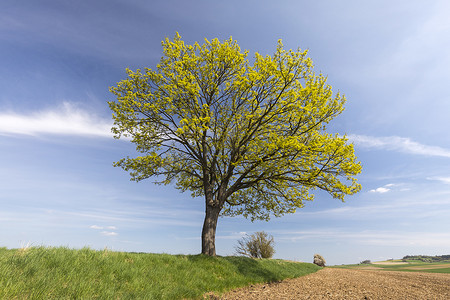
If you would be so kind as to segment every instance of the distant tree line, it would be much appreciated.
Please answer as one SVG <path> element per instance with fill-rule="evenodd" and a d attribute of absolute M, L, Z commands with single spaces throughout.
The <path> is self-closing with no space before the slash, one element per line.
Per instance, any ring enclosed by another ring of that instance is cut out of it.
<path fill-rule="evenodd" d="M 421 255 L 416 255 L 414 256 L 408 255 L 403 257 L 403 260 L 417 260 L 425 262 L 437 262 L 446 261 L 450 260 L 450 255 L 433 256 Z"/>

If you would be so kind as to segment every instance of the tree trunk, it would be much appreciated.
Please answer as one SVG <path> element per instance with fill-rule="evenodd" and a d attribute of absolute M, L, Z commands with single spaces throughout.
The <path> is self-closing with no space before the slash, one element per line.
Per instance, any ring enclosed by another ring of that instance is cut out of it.
<path fill-rule="evenodd" d="M 215 206 L 209 205 L 206 202 L 206 211 L 205 218 L 203 226 L 202 235 L 202 254 L 212 256 L 216 256 L 215 243 L 215 237 L 217 224 L 220 211 L 220 206 Z"/>

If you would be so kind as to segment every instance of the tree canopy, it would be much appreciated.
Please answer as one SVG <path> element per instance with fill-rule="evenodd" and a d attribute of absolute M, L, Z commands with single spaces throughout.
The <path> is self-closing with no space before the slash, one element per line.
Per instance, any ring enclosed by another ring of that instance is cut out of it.
<path fill-rule="evenodd" d="M 153 177 L 160 183 L 175 183 L 177 188 L 205 198 L 206 213 L 202 236 L 202 253 L 215 255 L 214 239 L 218 215 L 231 216 L 242 215 L 252 220 L 259 219 L 268 220 L 271 215 L 280 216 L 286 213 L 292 213 L 314 197 L 312 190 L 320 189 L 343 201 L 345 196 L 358 192 L 361 188 L 355 177 L 362 169 L 346 136 L 326 132 L 326 125 L 344 110 L 345 96 L 339 93 L 334 94 L 324 75 L 314 73 L 311 59 L 307 57 L 307 51 L 285 50 L 280 40 L 274 54 L 263 56 L 256 52 L 250 64 L 247 51 L 242 52 L 236 41 L 231 38 L 222 42 L 217 39 L 200 44 L 186 45 L 178 33 L 172 41 L 168 38 L 162 42 L 163 56 L 155 70 L 148 68 L 134 71 L 127 69 L 128 78 L 110 89 L 118 100 L 108 102 L 113 113 L 114 125 L 112 130 L 116 138 L 127 137 L 135 144 L 140 156 L 123 158 L 114 164 L 131 173 L 131 180 L 138 181 Z"/>

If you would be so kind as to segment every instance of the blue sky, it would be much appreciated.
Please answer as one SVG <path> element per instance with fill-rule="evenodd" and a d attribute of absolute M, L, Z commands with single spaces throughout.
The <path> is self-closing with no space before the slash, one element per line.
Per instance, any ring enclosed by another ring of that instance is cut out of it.
<path fill-rule="evenodd" d="M 0 207 L 0 246 L 11 248 L 33 245 L 104 248 L 112 250 L 195 254 L 201 251 L 200 236 L 204 213 L 203 199 L 193 199 L 170 186 L 155 186 L 150 180 L 130 183 L 128 174 L 111 164 L 126 155 L 135 156 L 133 145 L 125 140 L 114 140 L 110 131 L 112 119 L 106 102 L 114 99 L 107 89 L 126 77 L 125 68 L 155 67 L 162 55 L 161 40 L 179 33 L 187 43 L 215 38 L 226 39 L 232 36 L 243 49 L 264 54 L 272 54 L 280 37 L 287 49 L 308 49 L 316 70 L 327 75 L 329 83 L 347 96 L 346 110 L 329 127 L 330 131 L 348 135 L 355 144 L 356 153 L 363 166 L 363 172 L 358 178 L 364 189 L 342 203 L 319 191 L 315 200 L 296 213 L 266 222 L 253 222 L 239 217 L 219 219 L 216 246 L 219 255 L 232 255 L 238 239 L 244 234 L 264 230 L 275 237 L 277 258 L 311 261 L 315 252 L 323 255 L 329 264 L 356 263 L 365 259 L 380 260 L 414 254 L 442 255 L 450 253 L 450 93 L 450 21 L 447 15 L 450 5 L 447 1 L 117 1 L 21 1 L 5 0 L 0 11 Z"/>

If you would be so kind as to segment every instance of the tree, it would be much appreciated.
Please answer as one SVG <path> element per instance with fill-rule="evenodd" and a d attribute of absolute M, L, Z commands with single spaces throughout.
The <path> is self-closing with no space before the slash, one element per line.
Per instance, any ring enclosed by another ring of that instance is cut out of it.
<path fill-rule="evenodd" d="M 238 245 L 236 246 L 236 250 L 237 254 L 244 255 L 249 257 L 258 258 L 271 258 L 275 252 L 274 247 L 274 241 L 273 236 L 269 236 L 266 232 L 262 231 L 263 232 L 257 232 L 249 236 L 244 236 L 242 239 L 238 240 Z"/>
<path fill-rule="evenodd" d="M 242 215 L 246 218 L 268 220 L 272 214 L 277 217 L 294 212 L 315 196 L 309 190 L 319 189 L 326 191 L 334 198 L 344 201 L 344 195 L 357 193 L 361 188 L 354 176 L 360 172 L 361 167 L 354 154 L 353 144 L 347 144 L 347 137 L 325 132 L 326 124 L 343 111 L 345 97 L 339 93 L 333 94 L 331 86 L 326 84 L 326 77 L 314 73 L 311 59 L 307 57 L 307 51 L 285 51 L 280 40 L 273 56 L 256 53 L 252 64 L 247 60 L 248 51 L 242 52 L 236 42 L 231 38 L 222 42 L 216 39 L 187 46 L 177 33 L 173 41 L 167 38 L 162 42 L 163 56 L 155 70 L 149 69 L 132 71 L 127 69 L 128 78 L 109 89 L 118 99 L 108 103 L 113 113 L 114 124 L 112 131 L 116 138 L 128 137 L 142 156 L 124 158 L 113 164 L 129 172 L 132 180 L 138 181 L 154 177 L 159 184 L 175 183 L 182 191 L 191 191 L 193 197 L 205 197 L 205 216 L 202 233 L 202 254 L 215 255 L 215 234 L 219 216 L 231 216 Z"/>

